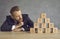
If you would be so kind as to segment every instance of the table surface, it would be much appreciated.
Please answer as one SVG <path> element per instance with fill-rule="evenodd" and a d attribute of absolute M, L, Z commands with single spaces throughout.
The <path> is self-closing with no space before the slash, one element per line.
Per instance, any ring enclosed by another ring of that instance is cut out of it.
<path fill-rule="evenodd" d="M 0 32 L 0 39 L 60 39 L 60 30 L 59 33 L 49 34 L 50 33 L 46 34 L 48 33 L 40 34 L 35 33 L 23 32 Z"/>

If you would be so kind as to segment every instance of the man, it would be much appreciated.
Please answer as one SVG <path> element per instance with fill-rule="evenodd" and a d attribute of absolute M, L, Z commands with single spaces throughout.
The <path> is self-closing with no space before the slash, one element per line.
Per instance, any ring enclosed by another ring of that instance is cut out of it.
<path fill-rule="evenodd" d="M 22 14 L 21 11 L 18 6 L 15 6 L 11 8 L 10 13 L 12 15 L 7 16 L 5 21 L 2 25 L 1 27 L 1 31 L 29 31 L 31 26 L 32 27 L 33 27 L 33 23 L 30 19 L 27 14 Z"/>

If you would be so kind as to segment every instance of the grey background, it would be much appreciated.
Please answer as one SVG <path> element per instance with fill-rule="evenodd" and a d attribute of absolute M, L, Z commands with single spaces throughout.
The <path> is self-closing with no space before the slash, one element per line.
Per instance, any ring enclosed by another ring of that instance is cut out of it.
<path fill-rule="evenodd" d="M 9 12 L 11 8 L 12 7 L 16 5 L 20 6 L 20 7 L 22 11 L 22 13 L 26 13 L 30 15 L 29 16 L 33 22 L 36 22 L 37 20 L 40 16 L 41 12 L 45 12 L 47 15 L 47 17 L 51 19 L 51 23 L 52 21 L 55 25 L 57 27 L 60 29 L 60 0 L 0 0 L 0 27 L 4 21 L 5 20 L 7 15 L 9 15 Z"/>

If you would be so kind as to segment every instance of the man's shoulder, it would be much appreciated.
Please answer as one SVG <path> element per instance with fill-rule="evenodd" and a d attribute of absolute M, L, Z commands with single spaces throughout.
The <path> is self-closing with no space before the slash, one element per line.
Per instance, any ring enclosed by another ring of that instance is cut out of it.
<path fill-rule="evenodd" d="M 6 17 L 6 21 L 10 23 L 15 21 L 14 20 L 14 19 L 11 18 L 11 15 L 7 15 Z"/>
<path fill-rule="evenodd" d="M 22 14 L 23 17 L 28 17 L 28 14 Z"/>
<path fill-rule="evenodd" d="M 12 19 L 11 16 L 12 15 L 8 15 L 7 14 L 6 19 Z"/>
<path fill-rule="evenodd" d="M 23 19 L 26 20 L 30 20 L 30 18 L 28 14 L 22 14 Z"/>

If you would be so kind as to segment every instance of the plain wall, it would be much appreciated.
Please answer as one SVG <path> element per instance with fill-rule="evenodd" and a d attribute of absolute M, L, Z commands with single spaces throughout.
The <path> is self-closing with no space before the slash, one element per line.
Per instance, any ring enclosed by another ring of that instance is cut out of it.
<path fill-rule="evenodd" d="M 0 0 L 0 27 L 4 21 L 5 20 L 7 15 L 9 15 L 9 12 L 11 8 L 12 7 L 17 5 L 20 6 L 20 7 L 22 11 L 22 13 L 27 14 L 29 14 L 29 16 L 33 22 L 36 22 L 38 18 L 39 18 L 41 13 L 44 12 L 46 13 L 48 18 L 50 18 L 52 23 L 54 23 L 56 27 L 60 28 L 60 0 Z"/>

